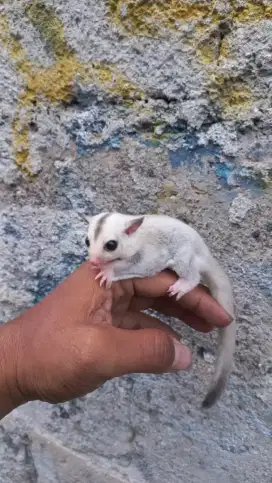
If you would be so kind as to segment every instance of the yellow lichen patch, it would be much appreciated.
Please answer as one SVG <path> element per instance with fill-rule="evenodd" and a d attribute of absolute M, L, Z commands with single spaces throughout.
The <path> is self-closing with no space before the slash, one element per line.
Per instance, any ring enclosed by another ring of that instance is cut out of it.
<path fill-rule="evenodd" d="M 229 44 L 228 39 L 226 36 L 221 42 L 219 52 L 219 58 L 230 58 L 231 56 L 231 50 Z"/>
<path fill-rule="evenodd" d="M 266 19 L 272 19 L 272 6 L 267 5 L 258 0 L 252 1 L 246 1 L 244 6 L 239 6 L 237 0 L 232 2 L 232 7 L 234 11 L 233 18 L 238 22 L 245 23 L 257 22 Z"/>
<path fill-rule="evenodd" d="M 211 64 L 216 61 L 217 62 L 221 61 L 230 57 L 231 57 L 231 54 L 228 42 L 228 38 L 226 36 L 222 41 L 218 35 L 211 34 L 207 39 L 200 41 L 196 49 L 196 52 L 202 63 L 207 65 Z"/>
<path fill-rule="evenodd" d="M 171 199 L 177 196 L 178 192 L 177 187 L 173 184 L 165 184 L 162 188 L 157 194 L 157 199 L 161 201 Z"/>
<path fill-rule="evenodd" d="M 258 22 L 262 20 L 272 18 L 272 7 L 260 0 L 246 1 L 242 4 L 237 0 L 226 0 L 226 8 L 219 10 L 216 1 L 172 0 L 167 2 L 160 0 L 143 1 L 139 0 L 112 0 L 107 3 L 112 20 L 131 34 L 152 36 L 159 35 L 164 28 L 176 30 L 185 23 L 194 23 L 195 29 L 190 31 L 186 40 L 195 51 L 202 64 L 207 66 L 208 93 L 227 119 L 236 118 L 242 110 L 247 111 L 251 106 L 254 100 L 254 94 L 245 81 L 235 79 L 226 74 L 218 76 L 218 65 L 224 60 L 231 56 L 231 51 L 229 45 L 228 35 L 234 27 L 240 24 Z"/>
<path fill-rule="evenodd" d="M 27 119 L 28 115 L 23 121 L 20 118 L 20 113 L 18 113 L 15 119 L 12 124 L 12 131 L 14 151 L 15 157 L 15 161 L 18 167 L 25 173 L 31 176 L 32 175 L 31 168 L 29 161 L 30 146 L 29 145 L 29 132 Z"/>
<path fill-rule="evenodd" d="M 127 100 L 141 96 L 139 89 L 137 89 L 122 75 L 109 67 L 96 64 L 84 64 L 78 61 L 65 40 L 63 25 L 56 15 L 54 9 L 46 6 L 42 0 L 35 0 L 26 7 L 26 12 L 29 19 L 38 29 L 42 36 L 49 44 L 54 54 L 60 59 L 53 67 L 45 72 L 43 71 L 38 72 L 36 76 L 32 78 L 31 87 L 34 92 L 42 92 L 45 97 L 51 101 L 68 101 L 71 96 L 71 90 L 74 78 L 77 74 L 82 77 L 85 82 L 97 82 L 105 87 L 112 93 L 119 95 Z M 53 85 L 57 83 L 59 84 L 57 88 Z"/>
<path fill-rule="evenodd" d="M 226 117 L 230 117 L 232 118 L 237 116 L 241 110 L 245 111 L 245 110 L 250 108 L 253 104 L 254 98 L 253 94 L 249 86 L 243 81 L 239 79 L 227 78 L 223 76 L 212 76 L 212 82 L 209 87 L 209 92 L 210 96 L 214 101 L 220 105 L 222 110 Z"/>
<path fill-rule="evenodd" d="M 235 84 L 230 86 L 229 89 L 225 89 L 221 98 L 221 102 L 227 106 L 227 107 L 234 108 L 246 107 L 250 105 L 252 101 L 252 94 L 250 88 L 245 86 L 241 83 L 239 86 L 239 84 Z"/>
<path fill-rule="evenodd" d="M 44 37 L 49 41 L 57 60 L 53 65 L 47 68 L 40 68 L 30 62 L 25 51 L 16 37 L 11 33 L 7 19 L 4 15 L 0 17 L 0 39 L 8 51 L 10 58 L 14 62 L 16 71 L 20 73 L 23 87 L 19 100 L 18 112 L 12 127 L 13 135 L 13 144 L 16 162 L 23 172 L 31 174 L 31 169 L 28 126 L 28 122 L 22 120 L 25 112 L 29 112 L 30 108 L 42 102 L 46 102 L 50 104 L 69 103 L 74 95 L 74 84 L 77 79 L 84 84 L 93 83 L 100 85 L 109 93 L 120 97 L 130 104 L 144 96 L 143 92 L 132 84 L 125 76 L 112 67 L 98 64 L 80 62 L 66 44 L 60 22 L 54 18 L 53 10 L 42 10 L 42 2 L 38 1 L 28 6 L 28 16 L 39 28 Z M 45 28 L 52 21 L 51 27 Z"/>
<path fill-rule="evenodd" d="M 50 45 L 52 51 L 56 57 L 62 57 L 67 55 L 72 51 L 69 47 L 66 42 L 64 34 L 64 28 L 61 22 L 55 14 L 54 9 L 46 6 L 41 0 L 36 0 L 31 2 L 27 5 L 25 9 L 27 16 L 33 25 L 38 28 L 42 36 Z"/>
<path fill-rule="evenodd" d="M 217 38 L 212 36 L 212 37 L 199 43 L 198 47 L 197 48 L 197 53 L 201 60 L 203 64 L 210 64 L 216 60 L 217 60 L 220 54 L 219 49 L 219 41 Z"/>
<path fill-rule="evenodd" d="M 178 28 L 179 23 L 195 19 L 201 19 L 208 15 L 211 9 L 211 5 L 199 1 L 192 3 L 184 1 L 172 0 L 166 2 L 162 0 L 157 1 L 125 0 L 120 1 L 116 0 L 110 0 L 108 3 L 108 8 L 113 19 L 117 24 L 121 24 L 125 29 L 134 34 L 141 35 L 154 35 L 158 34 L 160 29 L 164 27 L 172 29 Z"/>
<path fill-rule="evenodd" d="M 27 59 L 24 49 L 16 38 L 10 31 L 8 20 L 5 15 L 0 15 L 0 40 L 7 49 L 9 53 L 11 60 L 15 62 L 17 70 L 20 70 L 21 73 L 29 73 L 31 69 L 31 63 Z"/>
<path fill-rule="evenodd" d="M 218 10 L 215 0 L 203 2 L 191 0 L 173 0 L 166 2 L 162 0 L 154 0 L 146 2 L 142 0 L 110 0 L 107 2 L 110 14 L 115 23 L 121 26 L 127 31 L 135 35 L 141 35 L 154 36 L 159 35 L 163 28 L 167 28 L 176 30 L 184 23 L 195 22 L 195 31 L 190 33 L 187 39 L 190 43 L 189 37 L 192 36 L 191 45 L 197 45 L 196 53 L 203 64 L 210 64 L 229 55 L 228 43 L 225 35 L 221 36 L 218 30 L 223 22 L 232 22 L 234 26 L 243 23 L 250 23 L 272 18 L 272 7 L 264 3 L 260 0 L 250 1 L 245 1 L 244 6 L 236 0 L 232 0 L 226 1 L 227 7 L 225 10 Z"/>
<path fill-rule="evenodd" d="M 244 7 L 236 0 L 230 0 L 226 2 L 228 7 L 224 12 L 217 9 L 215 0 L 203 2 L 190 0 L 172 0 L 168 1 L 160 0 L 145 1 L 141 0 L 108 0 L 108 6 L 109 12 L 114 22 L 120 25 L 130 33 L 138 35 L 157 35 L 162 28 L 177 29 L 182 22 L 195 21 L 200 30 L 203 26 L 203 21 L 212 24 L 231 19 L 236 22 L 249 23 L 272 18 L 272 7 L 264 3 L 260 0 L 250 1 L 245 1 Z"/>
<path fill-rule="evenodd" d="M 41 69 L 32 72 L 28 75 L 27 84 L 23 98 L 25 102 L 42 101 L 47 100 L 51 103 L 66 103 L 70 101 L 75 93 L 73 87 L 76 79 L 84 84 L 93 83 L 102 85 L 104 89 L 114 95 L 119 95 L 124 99 L 133 102 L 134 99 L 142 96 L 141 91 L 131 84 L 124 76 L 108 67 L 91 64 L 83 64 L 77 60 L 73 55 L 59 60 L 54 66 L 46 69 Z"/>
<path fill-rule="evenodd" d="M 101 85 L 112 94 L 120 97 L 128 102 L 132 102 L 138 99 L 144 98 L 144 92 L 139 88 L 138 88 L 132 83 L 122 74 L 113 67 L 105 66 L 97 64 L 92 63 L 90 67 L 87 63 L 82 71 L 82 75 L 85 82 L 91 80 Z"/>
<path fill-rule="evenodd" d="M 66 57 L 68 58 L 63 58 L 50 68 L 44 69 L 32 70 L 27 77 L 27 81 L 24 94 L 23 93 L 22 100 L 26 103 L 35 101 L 37 102 L 47 100 L 52 103 L 68 102 L 72 96 L 72 89 L 73 81 L 78 70 L 78 63 L 73 58 Z"/>

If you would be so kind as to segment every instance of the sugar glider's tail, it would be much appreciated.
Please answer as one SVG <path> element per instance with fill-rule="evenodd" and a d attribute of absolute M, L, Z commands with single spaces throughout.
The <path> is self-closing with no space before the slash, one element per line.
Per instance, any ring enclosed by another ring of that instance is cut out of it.
<path fill-rule="evenodd" d="M 224 309 L 233 319 L 232 323 L 227 327 L 219 329 L 218 352 L 215 364 L 215 370 L 210 388 L 202 404 L 202 407 L 208 408 L 214 405 L 220 397 L 226 387 L 229 375 L 232 369 L 233 363 L 233 357 L 235 349 L 236 331 L 236 322 L 234 316 L 234 307 L 232 289 L 231 284 L 226 274 L 223 270 L 212 257 L 209 261 L 208 269 L 205 270 L 205 281 L 209 287 L 212 295 Z"/>

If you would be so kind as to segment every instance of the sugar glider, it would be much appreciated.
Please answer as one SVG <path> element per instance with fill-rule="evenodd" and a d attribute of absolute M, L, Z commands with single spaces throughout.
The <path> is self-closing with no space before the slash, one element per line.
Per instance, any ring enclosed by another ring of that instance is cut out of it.
<path fill-rule="evenodd" d="M 201 281 L 208 286 L 212 295 L 233 319 L 232 323 L 227 327 L 219 329 L 219 345 L 214 374 L 211 386 L 202 404 L 203 407 L 211 407 L 221 395 L 227 383 L 228 376 L 232 368 L 236 334 L 236 322 L 234 318 L 234 310 L 231 284 L 226 274 L 213 257 L 201 236 L 191 227 L 181 221 L 168 216 L 160 215 L 148 215 L 134 216 L 118 213 L 102 213 L 89 219 L 88 235 L 86 239 L 91 263 L 100 271 L 96 278 L 100 280 L 101 287 L 105 282 L 107 289 L 115 281 L 137 277 L 141 278 L 154 275 L 165 269 L 170 269 L 178 275 L 178 280 L 170 286 L 168 292 L 170 296 L 176 295 L 177 300 L 198 285 Z"/>

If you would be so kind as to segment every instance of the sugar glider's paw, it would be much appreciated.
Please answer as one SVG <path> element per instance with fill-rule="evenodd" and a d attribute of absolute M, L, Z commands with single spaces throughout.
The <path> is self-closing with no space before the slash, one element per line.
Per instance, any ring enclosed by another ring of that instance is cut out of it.
<path fill-rule="evenodd" d="M 105 282 L 106 284 L 106 289 L 109 289 L 111 286 L 114 278 L 113 271 L 112 269 L 107 268 L 105 269 L 100 271 L 96 277 L 95 276 L 95 280 L 99 279 L 100 277 L 100 287 L 102 287 Z"/>
<path fill-rule="evenodd" d="M 168 292 L 169 296 L 172 297 L 176 295 L 177 295 L 176 300 L 178 300 L 183 296 L 194 288 L 194 286 L 192 286 L 191 282 L 181 278 L 179 278 L 174 284 L 169 287 Z"/>

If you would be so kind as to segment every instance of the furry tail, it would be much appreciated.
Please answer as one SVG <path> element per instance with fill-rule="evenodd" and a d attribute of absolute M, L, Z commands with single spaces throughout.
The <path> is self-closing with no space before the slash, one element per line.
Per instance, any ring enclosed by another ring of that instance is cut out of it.
<path fill-rule="evenodd" d="M 233 357 L 235 349 L 236 331 L 236 322 L 234 318 L 234 311 L 232 289 L 229 279 L 223 270 L 214 259 L 213 259 L 209 266 L 209 268 L 205 278 L 213 296 L 217 301 L 233 319 L 232 323 L 227 327 L 219 329 L 218 353 L 215 365 L 215 370 L 210 388 L 207 395 L 202 403 L 202 407 L 208 408 L 215 404 L 223 392 L 227 384 L 228 378 L 233 366 Z"/>
<path fill-rule="evenodd" d="M 233 361 L 233 356 L 235 348 L 236 325 L 236 321 L 234 319 L 230 325 L 225 328 L 219 329 L 219 347 L 217 359 L 215 365 L 215 372 L 213 376 L 213 380 L 210 388 L 202 404 L 202 407 L 208 408 L 215 404 L 220 397 L 226 387 L 229 375 L 232 369 Z"/>

